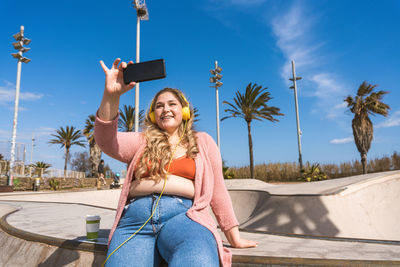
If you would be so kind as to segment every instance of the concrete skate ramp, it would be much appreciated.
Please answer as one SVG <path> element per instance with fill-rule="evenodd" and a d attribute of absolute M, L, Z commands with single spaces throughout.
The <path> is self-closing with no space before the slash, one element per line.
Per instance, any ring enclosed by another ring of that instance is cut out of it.
<path fill-rule="evenodd" d="M 228 184 L 229 191 L 240 226 L 240 230 L 255 231 L 263 231 L 279 233 L 364 239 L 391 240 L 400 240 L 400 171 L 382 173 L 357 176 L 320 182 L 306 183 L 295 185 L 272 185 L 252 180 L 246 180 L 253 185 L 247 186 L 246 190 L 241 190 L 245 181 L 241 181 L 242 185 L 235 185 L 233 181 Z"/>

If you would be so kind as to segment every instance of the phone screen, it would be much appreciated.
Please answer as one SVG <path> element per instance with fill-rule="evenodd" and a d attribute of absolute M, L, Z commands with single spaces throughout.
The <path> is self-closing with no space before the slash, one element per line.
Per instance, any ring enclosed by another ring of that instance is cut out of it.
<path fill-rule="evenodd" d="M 125 69 L 123 74 L 124 78 L 124 84 L 128 84 L 133 81 L 136 82 L 151 81 L 149 80 L 161 79 L 166 77 L 165 68 L 165 63 L 164 59 L 159 59 L 157 60 L 147 61 L 134 64 L 128 64 L 127 68 Z"/>

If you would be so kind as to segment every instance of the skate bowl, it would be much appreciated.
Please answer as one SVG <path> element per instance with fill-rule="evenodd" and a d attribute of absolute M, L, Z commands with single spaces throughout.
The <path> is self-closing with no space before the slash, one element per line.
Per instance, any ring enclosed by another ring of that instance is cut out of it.
<path fill-rule="evenodd" d="M 241 230 L 252 232 L 334 237 L 364 239 L 400 241 L 400 204 L 400 171 L 382 173 L 357 176 L 320 182 L 291 185 L 268 185 L 259 181 L 255 182 L 251 180 L 242 181 L 238 180 L 228 183 L 235 212 L 239 221 Z M 249 185 L 244 185 L 248 181 Z"/>

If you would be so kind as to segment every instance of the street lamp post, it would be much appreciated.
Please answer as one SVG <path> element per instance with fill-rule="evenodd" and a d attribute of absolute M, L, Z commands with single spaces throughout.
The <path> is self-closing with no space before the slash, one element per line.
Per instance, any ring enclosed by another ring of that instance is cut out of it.
<path fill-rule="evenodd" d="M 302 79 L 302 77 L 296 77 L 295 68 L 295 63 L 292 59 L 291 64 L 292 62 L 292 78 L 288 79 L 291 80 L 293 82 L 293 86 L 289 87 L 292 89 L 294 89 L 295 105 L 296 117 L 297 131 L 298 147 L 299 155 L 299 159 L 300 171 L 304 170 L 303 169 L 302 157 L 301 146 L 301 137 L 302 133 L 300 129 L 299 115 L 298 108 L 298 107 L 297 86 L 296 81 Z"/>
<path fill-rule="evenodd" d="M 140 21 L 143 20 L 149 20 L 148 14 L 148 10 L 146 5 L 145 0 L 134 0 L 133 5 L 137 12 L 137 25 L 136 46 L 136 63 L 140 63 Z M 136 132 L 140 131 L 139 130 L 139 83 L 136 83 L 135 90 L 135 123 L 134 127 Z"/>
<path fill-rule="evenodd" d="M 34 142 L 35 141 L 34 137 L 34 133 L 32 132 L 31 148 L 30 161 L 30 165 L 32 165 L 33 151 L 35 145 Z"/>
<path fill-rule="evenodd" d="M 21 26 L 19 33 L 12 35 L 17 42 L 12 43 L 14 48 L 20 52 L 11 54 L 14 58 L 18 59 L 17 70 L 16 92 L 15 97 L 14 113 L 13 124 L 12 134 L 11 149 L 10 166 L 8 178 L 8 186 L 13 186 L 13 169 L 15 161 L 15 156 L 16 134 L 17 124 L 18 112 L 19 98 L 20 86 L 21 68 L 22 62 L 27 63 L 31 61 L 30 59 L 23 57 L 22 53 L 29 51 L 30 49 L 23 46 L 23 45 L 27 45 L 32 41 L 29 39 L 24 37 L 24 26 Z"/>
<path fill-rule="evenodd" d="M 211 77 L 210 78 L 210 82 L 215 84 L 209 87 L 215 88 L 216 96 L 216 112 L 217 132 L 217 143 L 219 150 L 220 148 L 220 139 L 219 114 L 219 95 L 218 88 L 222 86 L 223 83 L 219 81 L 222 77 L 222 75 L 220 74 L 222 70 L 222 68 L 218 66 L 218 61 L 215 61 L 215 69 L 210 70 L 210 71 L 213 76 Z"/>

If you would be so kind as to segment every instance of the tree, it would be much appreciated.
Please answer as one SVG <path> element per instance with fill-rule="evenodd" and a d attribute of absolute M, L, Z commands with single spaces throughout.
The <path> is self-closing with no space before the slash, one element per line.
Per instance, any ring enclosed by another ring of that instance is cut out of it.
<path fill-rule="evenodd" d="M 39 177 L 43 177 L 43 173 L 44 174 L 48 171 L 45 171 L 53 165 L 40 161 L 36 162 L 37 163 L 30 165 L 35 169 L 34 174 L 35 175 L 37 175 Z"/>
<path fill-rule="evenodd" d="M 121 109 L 119 110 L 120 114 L 118 125 L 119 130 L 126 132 L 130 132 L 134 131 L 135 119 L 135 108 L 130 105 L 123 105 L 123 110 Z M 142 109 L 139 113 L 139 125 L 141 125 L 144 119 L 144 112 Z"/>
<path fill-rule="evenodd" d="M 100 148 L 96 143 L 94 137 L 94 130 L 95 116 L 96 115 L 90 114 L 86 120 L 85 129 L 84 127 L 83 133 L 86 137 L 88 141 L 89 145 L 89 154 L 90 154 L 89 158 L 91 169 L 91 177 L 96 177 L 97 173 L 97 167 L 100 162 L 102 152 Z"/>
<path fill-rule="evenodd" d="M 71 169 L 75 171 L 84 172 L 86 176 L 87 174 L 92 172 L 92 162 L 90 159 L 90 157 L 87 151 L 82 152 L 75 152 L 71 162 Z"/>
<path fill-rule="evenodd" d="M 381 101 L 384 95 L 389 92 L 384 91 L 372 92 L 378 86 L 370 84 L 365 81 L 358 88 L 357 94 L 354 98 L 350 95 L 343 101 L 347 102 L 347 107 L 354 115 L 352 122 L 353 135 L 356 146 L 360 154 L 364 174 L 367 174 L 367 154 L 370 148 L 373 137 L 373 125 L 368 115 L 373 115 L 378 114 L 387 117 L 390 106 L 382 102 Z"/>
<path fill-rule="evenodd" d="M 233 118 L 237 117 L 242 118 L 246 121 L 248 132 L 249 151 L 250 161 L 250 170 L 251 178 L 255 178 L 254 175 L 254 171 L 253 148 L 251 130 L 251 124 L 252 120 L 261 120 L 265 119 L 274 122 L 279 121 L 272 116 L 282 116 L 285 114 L 279 113 L 280 109 L 276 107 L 270 106 L 266 104 L 270 99 L 271 101 L 270 93 L 266 91 L 268 89 L 263 87 L 256 84 L 249 83 L 244 94 L 237 91 L 234 99 L 234 104 L 224 101 L 222 102 L 228 105 L 232 108 L 225 109 L 225 112 L 231 113 L 220 120 L 222 121 L 228 118 Z"/>
<path fill-rule="evenodd" d="M 71 146 L 73 145 L 77 145 L 83 147 L 85 147 L 84 141 L 79 139 L 80 138 L 82 137 L 80 130 L 75 130 L 75 126 L 66 126 L 66 130 L 62 127 L 55 132 L 58 134 L 50 134 L 56 138 L 49 141 L 50 144 L 60 144 L 62 149 L 64 146 L 65 152 L 65 159 L 64 172 L 64 176 L 66 176 L 67 165 L 69 157 L 69 151 Z"/>

